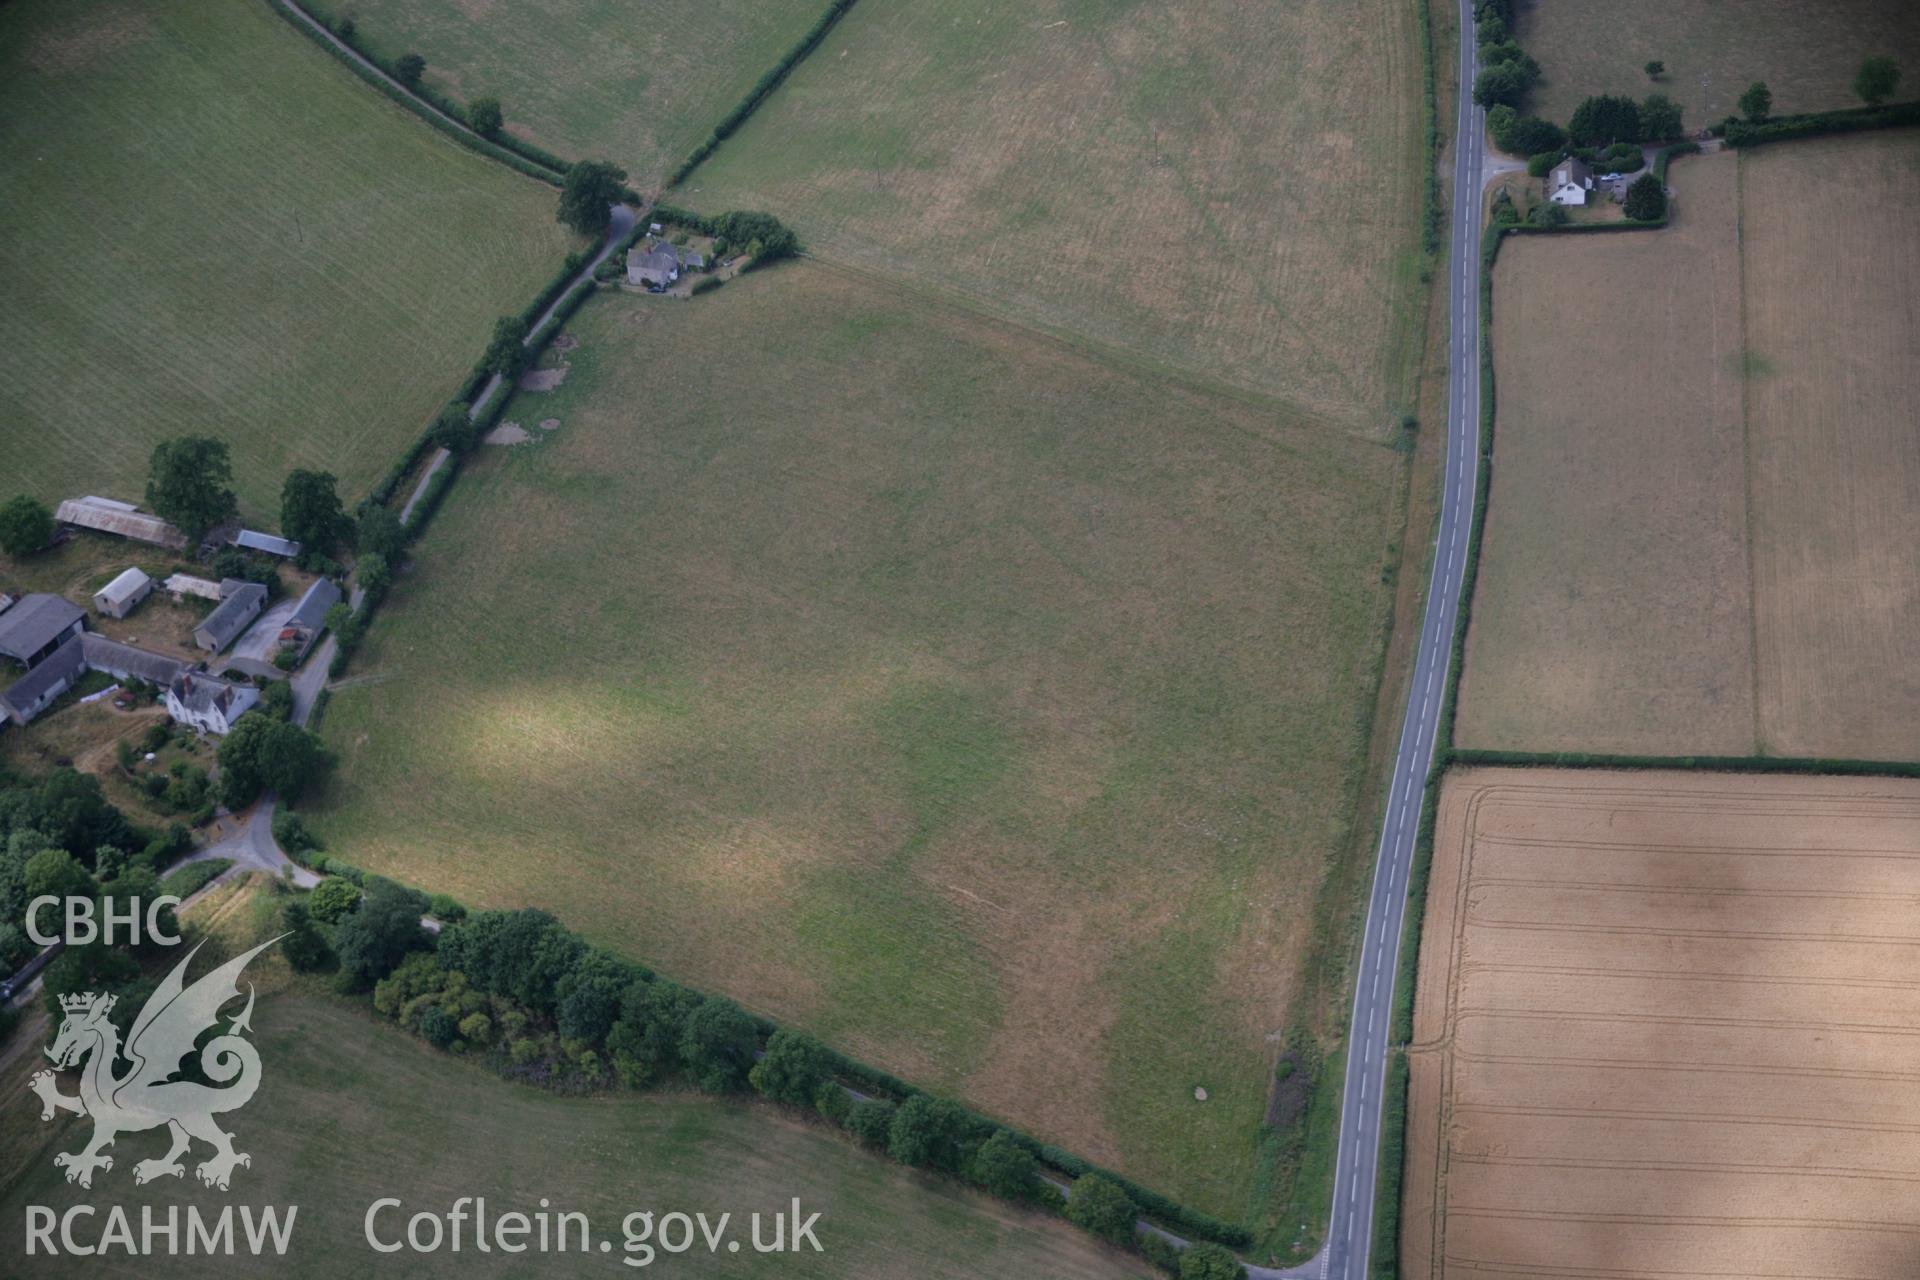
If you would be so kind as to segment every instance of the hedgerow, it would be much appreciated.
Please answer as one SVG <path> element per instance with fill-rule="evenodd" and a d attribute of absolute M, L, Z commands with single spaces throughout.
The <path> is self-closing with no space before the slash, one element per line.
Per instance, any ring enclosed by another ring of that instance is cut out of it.
<path fill-rule="evenodd" d="M 364 81 L 463 146 L 506 165 L 523 174 L 557 187 L 562 177 L 552 166 L 476 134 L 463 123 L 459 108 L 450 103 L 444 109 L 424 98 L 417 87 L 413 92 L 392 80 L 392 70 L 382 67 L 376 70 L 364 65 L 353 54 L 375 61 L 371 56 L 327 29 L 327 24 L 291 0 L 268 0 L 269 5 L 293 26 Z"/>
<path fill-rule="evenodd" d="M 678 185 L 748 118 L 759 105 L 786 77 L 795 66 L 817 46 L 836 22 L 853 4 L 855 0 L 830 0 L 827 9 L 771 69 L 761 77 L 736 106 L 723 117 L 710 134 L 674 171 L 666 183 L 669 188 Z"/>
<path fill-rule="evenodd" d="M 1769 119 L 1761 124 L 1730 117 L 1714 128 L 1730 147 L 1751 147 L 1773 142 L 1831 134 L 1920 124 L 1920 100 L 1874 107 L 1851 108 L 1821 113 L 1806 113 Z"/>

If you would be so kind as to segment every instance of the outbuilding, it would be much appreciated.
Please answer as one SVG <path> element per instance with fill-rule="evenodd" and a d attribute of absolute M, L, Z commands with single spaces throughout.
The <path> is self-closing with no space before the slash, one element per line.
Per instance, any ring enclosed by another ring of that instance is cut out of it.
<path fill-rule="evenodd" d="M 81 498 L 64 500 L 56 511 L 56 521 L 62 524 L 123 537 L 178 551 L 186 550 L 187 540 L 183 533 L 161 517 L 141 512 L 131 504 L 90 495 Z"/>
<path fill-rule="evenodd" d="M 262 610 L 267 598 L 266 588 L 258 583 L 229 580 L 222 583 L 223 600 L 195 629 L 193 634 L 196 645 L 211 653 L 218 653 L 232 643 Z"/>
<path fill-rule="evenodd" d="M 86 629 L 86 614 L 83 609 L 62 597 L 41 593 L 26 595 L 0 616 L 0 657 L 8 658 L 31 670 L 53 654 L 67 640 Z"/>
<path fill-rule="evenodd" d="M 94 605 L 100 613 L 117 619 L 124 618 L 154 590 L 154 583 L 150 576 L 137 567 L 129 567 L 93 595 Z"/>
<path fill-rule="evenodd" d="M 300 543 L 273 535 L 251 530 L 241 529 L 231 536 L 230 544 L 243 549 L 259 551 L 285 558 L 296 558 L 302 549 Z"/>

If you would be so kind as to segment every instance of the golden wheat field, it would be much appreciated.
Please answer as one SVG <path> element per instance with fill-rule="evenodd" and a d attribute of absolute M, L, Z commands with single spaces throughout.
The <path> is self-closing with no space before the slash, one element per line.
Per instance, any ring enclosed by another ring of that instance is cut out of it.
<path fill-rule="evenodd" d="M 1654 772 L 1476 769 L 1452 772 L 1444 782 L 1425 919 L 1415 1020 L 1401 1276 L 1455 1280 L 1531 1277 L 1911 1277 L 1920 1271 L 1920 930 L 1920 780 Z"/>

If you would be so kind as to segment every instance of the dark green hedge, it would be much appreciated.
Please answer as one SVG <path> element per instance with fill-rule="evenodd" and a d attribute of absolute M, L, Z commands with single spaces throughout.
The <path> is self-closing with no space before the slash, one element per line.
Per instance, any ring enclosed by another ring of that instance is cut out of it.
<path fill-rule="evenodd" d="M 542 164 L 479 136 L 464 125 L 357 60 L 319 20 L 291 0 L 268 0 L 269 4 L 293 26 L 364 81 L 447 136 L 476 152 L 507 165 L 525 175 L 558 187 L 562 177 Z"/>
<path fill-rule="evenodd" d="M 668 180 L 667 187 L 677 186 L 751 115 L 760 104 L 785 78 L 794 67 L 817 46 L 836 22 L 853 4 L 855 0 L 830 0 L 827 9 L 791 48 L 786 52 L 775 66 L 761 77 L 747 94 L 715 127 L 711 133 L 675 170 Z"/>
<path fill-rule="evenodd" d="M 1464 749 L 1452 752 L 1453 761 L 1465 765 L 1641 769 L 1682 769 L 1706 771 L 1784 773 L 1853 776 L 1920 777 L 1920 762 L 1811 757 L 1737 756 L 1664 756 L 1590 752 L 1545 753 Z"/>
<path fill-rule="evenodd" d="M 1433 41 L 1430 0 L 1419 0 L 1417 11 L 1422 40 L 1423 100 L 1427 136 L 1423 226 L 1423 247 L 1428 254 L 1436 254 L 1443 245 L 1446 215 L 1439 172 L 1439 159 L 1445 140 L 1440 126 L 1436 98 L 1436 53 Z"/>
<path fill-rule="evenodd" d="M 1386 1104 L 1381 1123 L 1381 1136 L 1373 1222 L 1374 1235 L 1370 1258 L 1370 1280 L 1398 1280 L 1398 1251 L 1402 1196 L 1409 1080 L 1409 1065 L 1405 1053 L 1395 1053 L 1392 1058 L 1386 1084 Z"/>
<path fill-rule="evenodd" d="M 1920 101 L 1780 117 L 1758 124 L 1731 118 L 1720 128 L 1726 142 L 1730 147 L 1750 147 L 1772 142 L 1854 131 L 1920 125 Z"/>

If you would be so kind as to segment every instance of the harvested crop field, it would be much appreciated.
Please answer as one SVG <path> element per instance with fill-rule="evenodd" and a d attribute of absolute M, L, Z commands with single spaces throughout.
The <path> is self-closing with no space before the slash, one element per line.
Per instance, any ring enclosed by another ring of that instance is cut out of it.
<path fill-rule="evenodd" d="M 1517 38 L 1542 66 L 1542 80 L 1532 93 L 1529 110 L 1565 124 L 1581 101 L 1590 94 L 1623 93 L 1639 98 L 1657 90 L 1681 103 L 1688 129 L 1697 129 L 1737 112 L 1737 100 L 1753 80 L 1765 80 L 1773 94 L 1775 115 L 1862 105 L 1851 89 L 1861 60 L 1874 55 L 1892 56 L 1908 75 L 1899 97 L 1913 97 L 1911 77 L 1920 71 L 1920 29 L 1911 0 L 1762 0 L 1615 0 L 1602 6 L 1583 0 L 1537 0 L 1522 6 Z M 1655 58 L 1667 65 L 1658 81 L 1649 80 L 1643 66 Z"/>
<path fill-rule="evenodd" d="M 1742 236 L 1750 378 L 1748 396 L 1761 743 L 1778 754 L 1920 759 L 1920 665 L 1914 661 L 1920 618 L 1920 439 L 1915 408 L 1920 396 L 1920 131 L 1761 148 L 1742 161 Z"/>
<path fill-rule="evenodd" d="M 638 189 L 653 191 L 822 14 L 828 0 L 650 0 L 642 8 L 615 0 L 548 0 L 535 4 L 466 0 L 325 0 L 308 8 L 318 14 L 353 16 L 358 41 L 386 61 L 414 51 L 426 58 L 425 84 L 464 103 L 487 95 L 501 100 L 508 131 L 568 159 L 605 158 L 623 166 Z"/>
<path fill-rule="evenodd" d="M 497 315 L 523 307 L 573 245 L 553 218 L 555 192 L 464 150 L 369 89 L 257 0 L 197 0 L 193 4 L 20 0 L 0 8 L 0 270 L 9 303 L 0 314 L 0 497 L 22 488 L 52 502 L 90 492 L 139 502 L 153 445 L 180 433 L 210 434 L 230 442 L 242 513 L 272 521 L 285 472 L 297 466 L 335 471 L 351 504 L 422 428 L 483 348 Z"/>
<path fill-rule="evenodd" d="M 1443 787 L 1420 959 L 1400 1275 L 1464 1280 L 1519 1276 L 1910 1277 L 1920 1271 L 1920 1109 L 1912 1058 L 1920 1027 L 1920 919 L 1920 780 L 1654 772 L 1471 769 L 1451 772 Z"/>
<path fill-rule="evenodd" d="M 1736 159 L 1711 157 L 1677 161 L 1670 172 L 1682 209 L 1667 232 L 1508 237 L 1495 268 L 1492 338 L 1497 394 L 1494 471 L 1455 736 L 1462 746 L 1543 751 L 1748 753 L 1754 735 L 1751 603 L 1745 532 L 1746 489 L 1743 437 Z"/>
<path fill-rule="evenodd" d="M 1919 443 L 1911 407 L 1920 392 L 1920 133 L 1896 131 L 1679 160 L 1670 172 L 1680 200 L 1674 226 L 1654 233 L 1508 238 L 1495 271 L 1493 339 L 1498 411 L 1485 547 L 1473 607 L 1455 742 L 1462 747 L 1530 751 L 1920 758 L 1920 685 L 1907 640 L 1920 629 Z"/>
<path fill-rule="evenodd" d="M 1091 339 L 1136 361 L 1266 393 L 1346 428 L 1383 436 L 1406 406 L 1426 292 L 1418 277 L 1424 135 L 1417 7 L 1394 0 L 1313 0 L 1282 6 L 1211 0 L 1179 5 L 1089 4 L 1074 0 L 905 0 L 855 6 L 773 97 L 683 185 L 674 200 L 706 212 L 740 207 L 775 209 L 817 255 L 960 297 L 1024 324 Z"/>
<path fill-rule="evenodd" d="M 563 429 L 470 463 L 355 662 L 386 680 L 337 693 L 324 723 L 343 763 L 311 819 L 344 858 L 483 905 L 544 905 L 589 936 L 1009 1120 L 1222 1217 L 1248 1211 L 1268 1079 L 1325 870 L 1346 846 L 1388 602 L 1382 564 L 1400 525 L 1401 457 L 1390 449 L 1107 364 L 1068 347 L 815 262 L 753 274 L 690 302 L 606 294 L 579 313 L 566 383 L 516 399 L 509 418 L 561 417 Z"/>

